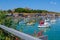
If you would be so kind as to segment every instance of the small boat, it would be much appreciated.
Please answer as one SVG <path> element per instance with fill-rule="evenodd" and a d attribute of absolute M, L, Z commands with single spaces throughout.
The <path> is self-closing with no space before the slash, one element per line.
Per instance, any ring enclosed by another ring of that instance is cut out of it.
<path fill-rule="evenodd" d="M 51 21 L 49 19 L 45 19 L 46 23 L 47 22 Z"/>
<path fill-rule="evenodd" d="M 38 25 L 39 29 L 41 27 L 50 27 L 50 24 L 47 22 L 46 22 L 42 25 Z"/>
<path fill-rule="evenodd" d="M 31 22 L 29 23 L 26 24 L 28 25 L 33 25 L 35 23 Z"/>
<path fill-rule="evenodd" d="M 54 23 L 57 21 L 54 19 L 49 22 Z"/>
<path fill-rule="evenodd" d="M 53 16 L 51 20 L 50 21 L 51 23 L 55 23 L 56 22 L 55 15 L 54 13 Z"/>
<path fill-rule="evenodd" d="M 29 22 L 28 21 L 27 25 L 31 25 L 35 24 L 35 20 L 33 20 Z"/>

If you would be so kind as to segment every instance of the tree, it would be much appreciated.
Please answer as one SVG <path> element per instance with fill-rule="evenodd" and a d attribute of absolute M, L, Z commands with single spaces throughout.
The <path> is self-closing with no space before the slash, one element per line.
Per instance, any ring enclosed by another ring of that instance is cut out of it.
<path fill-rule="evenodd" d="M 6 11 L 9 13 L 11 13 L 13 11 L 9 9 L 9 10 Z"/>
<path fill-rule="evenodd" d="M 31 9 L 31 10 L 23 8 L 17 8 L 16 7 L 15 12 L 22 13 L 37 13 L 48 12 L 45 10 L 38 10 L 40 9 L 35 10 Z"/>
<path fill-rule="evenodd" d="M 4 25 L 10 27 L 12 24 L 12 18 L 10 17 L 9 17 L 5 18 L 5 20 Z"/>
<path fill-rule="evenodd" d="M 13 15 L 13 11 L 11 10 L 7 10 L 8 13 L 12 13 L 10 14 Z"/>
<path fill-rule="evenodd" d="M 5 13 L 2 11 L 0 11 L 0 24 L 3 25 L 10 27 L 12 24 L 11 25 L 12 22 L 11 17 L 6 17 L 6 13 Z"/>
<path fill-rule="evenodd" d="M 4 14 L 1 10 L 0 12 L 0 24 L 4 24 L 5 16 L 6 18 L 5 12 Z"/>

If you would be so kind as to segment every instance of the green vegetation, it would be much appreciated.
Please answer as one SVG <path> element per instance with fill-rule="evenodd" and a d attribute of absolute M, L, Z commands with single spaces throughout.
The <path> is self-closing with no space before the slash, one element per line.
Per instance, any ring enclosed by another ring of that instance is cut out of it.
<path fill-rule="evenodd" d="M 49 11 L 43 10 L 37 10 L 29 9 L 21 8 L 17 8 L 16 7 L 15 12 L 22 13 L 38 13 L 47 12 Z"/>
<path fill-rule="evenodd" d="M 11 17 L 6 17 L 6 13 L 5 13 L 2 11 L 0 11 L 0 24 L 3 25 L 10 27 L 11 25 L 11 21 L 12 23 Z"/>
<path fill-rule="evenodd" d="M 0 13 L 0 24 L 4 24 L 5 16 L 5 12 L 4 14 L 1 10 Z"/>
<path fill-rule="evenodd" d="M 9 27 L 12 25 L 12 18 L 10 17 L 9 17 L 5 18 L 4 26 L 5 25 Z"/>

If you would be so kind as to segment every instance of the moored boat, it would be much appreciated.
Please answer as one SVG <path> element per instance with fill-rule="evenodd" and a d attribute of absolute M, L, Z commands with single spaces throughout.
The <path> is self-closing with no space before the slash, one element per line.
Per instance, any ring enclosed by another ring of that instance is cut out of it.
<path fill-rule="evenodd" d="M 50 27 L 50 24 L 49 23 L 45 21 L 42 25 L 41 23 L 37 26 L 40 27 Z"/>
<path fill-rule="evenodd" d="M 49 22 L 54 23 L 57 21 L 54 19 Z"/>

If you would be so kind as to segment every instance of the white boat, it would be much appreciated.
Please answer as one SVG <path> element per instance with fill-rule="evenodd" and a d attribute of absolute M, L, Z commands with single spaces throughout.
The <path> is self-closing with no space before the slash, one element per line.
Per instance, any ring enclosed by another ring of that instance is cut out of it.
<path fill-rule="evenodd" d="M 46 22 L 42 25 L 38 25 L 39 29 L 41 27 L 50 27 L 50 24 L 47 22 Z"/>
<path fill-rule="evenodd" d="M 51 20 L 50 21 L 51 23 L 55 23 L 56 22 L 55 15 L 54 13 L 53 16 Z"/>
<path fill-rule="evenodd" d="M 44 21 L 48 22 L 51 20 L 47 19 Z"/>
<path fill-rule="evenodd" d="M 54 23 L 57 21 L 54 19 L 49 22 Z"/>

